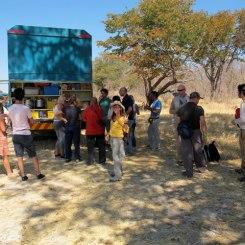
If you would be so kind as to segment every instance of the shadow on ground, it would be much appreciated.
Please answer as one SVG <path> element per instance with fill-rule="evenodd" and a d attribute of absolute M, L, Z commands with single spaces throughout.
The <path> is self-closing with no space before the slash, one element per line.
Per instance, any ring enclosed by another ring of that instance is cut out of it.
<path fill-rule="evenodd" d="M 174 143 L 172 139 L 173 131 L 170 125 L 170 118 L 166 116 L 161 124 L 162 145 L 160 153 L 149 151 L 145 146 L 147 125 L 143 118 L 139 120 L 138 133 L 138 149 L 134 156 L 128 156 L 125 161 L 123 181 L 115 183 L 109 183 L 107 168 L 112 168 L 110 159 L 106 169 L 99 165 L 86 166 L 84 161 L 78 164 L 72 163 L 67 165 L 61 160 L 54 159 L 52 153 L 53 140 L 45 140 L 38 144 L 39 154 L 42 161 L 42 166 L 47 176 L 46 180 L 39 182 L 32 175 L 29 181 L 16 192 L 7 189 L 1 194 L 4 201 L 17 195 L 21 203 L 15 204 L 25 206 L 24 217 L 21 223 L 22 227 L 22 244 L 162 244 L 242 244 L 245 240 L 245 214 L 244 209 L 245 199 L 244 184 L 237 182 L 236 175 L 233 170 L 238 163 L 238 146 L 234 144 L 236 128 L 228 126 L 225 122 L 229 121 L 229 115 L 220 115 L 208 115 L 210 133 L 216 140 L 222 155 L 223 160 L 219 163 L 213 163 L 209 165 L 208 171 L 202 174 L 195 173 L 194 178 L 190 180 L 184 179 L 181 175 L 181 168 L 174 163 Z M 82 156 L 86 155 L 86 149 L 82 146 Z M 216 117 L 221 123 L 216 129 Z M 225 143 L 225 137 L 229 141 L 234 143 Z M 32 165 L 28 164 L 29 171 Z M 225 129 L 224 136 L 221 132 Z"/>

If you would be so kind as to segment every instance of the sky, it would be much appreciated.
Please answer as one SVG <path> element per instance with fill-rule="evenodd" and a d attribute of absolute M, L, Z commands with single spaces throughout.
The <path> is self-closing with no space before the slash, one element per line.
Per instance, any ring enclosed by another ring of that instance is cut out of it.
<path fill-rule="evenodd" d="M 87 1 L 81 0 L 0 0 L 0 76 L 0 80 L 8 80 L 8 74 L 7 43 L 7 30 L 16 25 L 25 25 L 51 27 L 57 27 L 75 29 L 84 29 L 92 35 L 93 44 L 92 49 L 93 55 L 93 59 L 103 50 L 95 45 L 98 40 L 104 40 L 109 37 L 104 28 L 103 20 L 105 20 L 108 13 L 121 13 L 136 6 L 139 0 L 91 0 Z M 245 0 L 196 0 L 194 10 L 203 10 L 212 13 L 222 10 L 237 10 L 245 7 Z"/>

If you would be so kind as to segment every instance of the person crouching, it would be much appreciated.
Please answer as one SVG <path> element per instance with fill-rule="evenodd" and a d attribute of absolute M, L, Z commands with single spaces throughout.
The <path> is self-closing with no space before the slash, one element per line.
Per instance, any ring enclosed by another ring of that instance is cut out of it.
<path fill-rule="evenodd" d="M 112 149 L 112 153 L 114 168 L 114 172 L 111 176 L 110 181 L 113 182 L 120 181 L 122 178 L 122 163 L 124 156 L 125 158 L 124 141 L 124 137 L 128 132 L 128 122 L 125 116 L 125 109 L 123 105 L 118 101 L 116 101 L 111 104 L 113 111 L 110 122 L 110 131 L 109 129 L 110 142 Z"/>

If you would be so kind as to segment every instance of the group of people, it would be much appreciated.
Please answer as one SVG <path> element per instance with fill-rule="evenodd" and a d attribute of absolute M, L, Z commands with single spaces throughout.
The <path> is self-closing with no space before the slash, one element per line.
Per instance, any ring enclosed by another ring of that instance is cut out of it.
<path fill-rule="evenodd" d="M 122 179 L 123 172 L 122 163 L 125 154 L 133 154 L 136 149 L 135 129 L 137 124 L 135 119 L 139 113 L 139 108 L 135 102 L 133 96 L 128 95 L 127 89 L 123 86 L 119 91 L 119 95 L 112 97 L 112 101 L 108 96 L 108 90 L 104 88 L 100 91 L 101 95 L 99 99 L 93 97 L 87 107 L 83 110 L 79 105 L 76 96 L 67 97 L 63 96 L 59 97 L 54 108 L 54 127 L 57 137 L 57 141 L 55 147 L 55 157 L 59 157 L 64 158 L 66 162 L 72 161 L 72 142 L 74 145 L 74 157 L 77 163 L 81 160 L 80 147 L 80 138 L 81 128 L 84 127 L 86 132 L 87 152 L 87 165 L 95 163 L 95 149 L 98 148 L 99 154 L 99 164 L 106 165 L 106 149 L 109 145 L 112 151 L 114 170 L 110 175 L 110 181 L 114 182 Z M 173 115 L 173 122 L 175 134 L 176 146 L 176 159 L 178 164 L 184 166 L 185 170 L 182 174 L 188 178 L 193 178 L 193 163 L 195 163 L 198 172 L 203 172 L 207 164 L 203 151 L 203 146 L 206 142 L 207 127 L 203 108 L 197 104 L 202 98 L 198 92 L 193 92 L 188 96 L 184 85 L 180 84 L 170 106 L 169 113 Z M 8 157 L 9 153 L 6 130 L 6 120 L 10 120 L 12 125 L 13 135 L 13 143 L 20 175 L 24 182 L 28 179 L 25 173 L 23 160 L 24 148 L 31 159 L 38 179 L 46 177 L 40 172 L 38 156 L 37 157 L 31 134 L 30 127 L 33 122 L 31 111 L 28 107 L 23 104 L 24 94 L 24 89 L 18 88 L 14 90 L 15 103 L 9 107 L 8 113 L 4 112 L 2 103 L 0 106 L 0 155 L 3 159 L 5 169 L 8 175 L 12 176 L 12 170 L 10 166 Z M 160 132 L 159 127 L 162 108 L 162 104 L 156 91 L 152 91 L 149 96 L 149 104 L 144 105 L 144 109 L 150 111 L 148 131 L 148 147 L 153 151 L 158 151 L 160 148 Z M 240 134 L 240 145 L 242 162 L 240 169 L 235 170 L 243 176 L 238 180 L 245 181 L 245 84 L 238 85 L 238 95 L 242 100 L 238 116 L 233 122 L 239 126 Z"/>
<path fill-rule="evenodd" d="M 205 170 L 207 163 L 203 148 L 204 144 L 207 144 L 207 126 L 204 113 L 204 109 L 198 105 L 200 100 L 203 99 L 198 92 L 193 92 L 188 96 L 186 93 L 186 89 L 184 85 L 180 84 L 177 89 L 177 93 L 175 94 L 170 106 L 169 113 L 173 115 L 173 123 L 174 125 L 176 145 L 176 155 L 177 163 L 184 166 L 185 170 L 182 174 L 188 178 L 193 178 L 193 163 L 195 163 L 198 172 L 202 172 Z M 238 126 L 239 130 L 239 138 L 241 157 L 241 168 L 234 170 L 238 173 L 242 175 L 238 180 L 244 183 L 245 179 L 245 84 L 240 84 L 238 87 L 238 97 L 242 99 L 241 104 L 235 119 L 232 122 Z"/>
<path fill-rule="evenodd" d="M 64 96 L 60 96 L 54 109 L 54 128 L 57 136 L 57 140 L 55 150 L 55 156 L 65 158 L 66 163 L 72 161 L 72 154 L 71 147 L 73 142 L 74 146 L 74 156 L 77 163 L 81 160 L 80 149 L 80 133 L 82 125 L 85 128 L 87 148 L 87 164 L 90 165 L 95 162 L 95 149 L 98 148 L 99 154 L 98 159 L 98 163 L 104 165 L 106 164 L 106 147 L 110 145 L 112 152 L 114 166 L 114 170 L 110 177 L 111 182 L 122 180 L 122 162 L 125 155 L 125 149 L 128 154 L 132 154 L 134 152 L 136 145 L 135 135 L 134 133 L 136 125 L 136 116 L 139 112 L 138 108 L 134 101 L 134 98 L 127 93 L 127 89 L 124 87 L 119 90 L 119 96 L 114 96 L 111 100 L 108 96 L 108 90 L 104 88 L 100 91 L 101 95 L 98 101 L 97 97 L 92 97 L 89 105 L 83 110 L 80 107 L 76 99 L 76 97 L 72 96 L 68 98 Z"/>

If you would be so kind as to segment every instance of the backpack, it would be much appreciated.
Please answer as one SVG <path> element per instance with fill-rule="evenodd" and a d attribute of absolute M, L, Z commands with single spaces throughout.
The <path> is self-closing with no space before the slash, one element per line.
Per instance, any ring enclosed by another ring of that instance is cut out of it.
<path fill-rule="evenodd" d="M 177 129 L 178 135 L 182 136 L 181 137 L 181 138 L 186 139 L 191 139 L 193 135 L 193 131 L 190 126 L 188 122 L 186 121 L 182 121 L 178 124 Z"/>
<path fill-rule="evenodd" d="M 206 157 L 209 163 L 210 162 L 215 162 L 213 161 L 219 162 L 219 161 L 221 158 L 218 150 L 215 144 L 215 141 L 213 141 L 213 142 L 209 144 L 204 146 L 204 152 Z"/>

